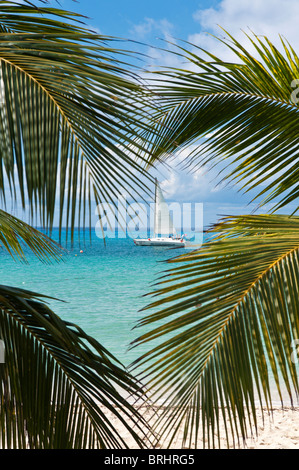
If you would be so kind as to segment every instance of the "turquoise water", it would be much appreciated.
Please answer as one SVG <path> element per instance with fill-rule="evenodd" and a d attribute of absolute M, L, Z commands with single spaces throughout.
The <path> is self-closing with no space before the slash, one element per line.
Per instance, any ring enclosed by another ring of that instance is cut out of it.
<path fill-rule="evenodd" d="M 169 258 L 182 253 L 182 249 L 171 250 L 161 247 L 136 247 L 131 238 L 108 238 L 106 245 L 92 232 L 92 244 L 89 243 L 89 232 L 86 236 L 86 244 L 75 239 L 73 247 L 68 244 L 64 262 L 46 265 L 37 260 L 35 256 L 28 252 L 28 265 L 16 262 L 7 254 L 1 253 L 1 284 L 19 287 L 57 298 L 66 302 L 49 301 L 50 307 L 65 320 L 72 322 L 80 326 L 87 333 L 92 336 L 120 360 L 123 364 L 128 365 L 147 349 L 139 347 L 129 351 L 128 347 L 133 340 L 145 330 L 133 329 L 137 321 L 145 314 L 139 311 L 150 302 L 150 298 L 143 295 L 153 291 L 152 284 L 156 281 L 158 276 L 166 267 L 162 262 Z M 58 231 L 54 230 L 52 238 L 58 241 Z"/>
<path fill-rule="evenodd" d="M 89 233 L 86 234 L 86 244 L 75 239 L 73 246 L 63 244 L 66 249 L 64 257 L 65 262 L 49 264 L 42 264 L 30 251 L 27 255 L 28 264 L 16 262 L 5 252 L 1 252 L 1 284 L 19 287 L 63 300 L 48 300 L 50 307 L 62 318 L 78 325 L 88 334 L 96 339 L 125 365 L 129 365 L 138 357 L 150 348 L 148 344 L 129 350 L 130 343 L 146 329 L 133 329 L 141 318 L 150 312 L 140 312 L 152 299 L 144 294 L 152 292 L 160 274 L 168 267 L 164 261 L 170 258 L 183 253 L 183 249 L 170 249 L 159 247 L 136 247 L 131 238 L 108 238 L 105 246 L 102 240 L 96 237 L 93 230 L 91 245 L 89 241 Z M 200 243 L 202 234 L 198 234 L 193 244 Z M 58 230 L 54 230 L 52 238 L 58 241 Z M 288 401 L 288 395 L 284 393 L 286 405 Z M 279 399 L 274 392 L 274 402 Z"/>

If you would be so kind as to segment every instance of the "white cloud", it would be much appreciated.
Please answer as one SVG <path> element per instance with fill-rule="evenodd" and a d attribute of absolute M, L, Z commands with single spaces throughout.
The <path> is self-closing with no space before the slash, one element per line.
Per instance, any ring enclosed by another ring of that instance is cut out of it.
<path fill-rule="evenodd" d="M 144 39 L 152 33 L 162 35 L 163 38 L 168 39 L 172 36 L 173 26 L 167 19 L 156 20 L 152 18 L 145 18 L 143 22 L 133 26 L 130 32 L 134 37 L 140 39 Z"/>
<path fill-rule="evenodd" d="M 250 52 L 255 53 L 255 49 L 244 33 L 266 36 L 282 51 L 279 35 L 289 41 L 295 50 L 299 50 L 298 22 L 299 16 L 299 0 L 266 0 L 262 2 L 258 0 L 221 0 L 215 8 L 200 9 L 194 12 L 193 18 L 198 24 L 198 33 L 189 36 L 187 40 L 225 60 L 236 60 L 236 56 L 228 48 L 212 36 L 223 37 L 228 37 L 221 27 L 238 40 Z M 199 201 L 231 201 L 234 206 L 238 199 L 242 208 L 245 200 L 249 201 L 254 194 L 251 194 L 245 198 L 241 193 L 237 193 L 238 186 L 229 191 L 227 187 L 222 185 L 216 185 L 220 179 L 217 175 L 218 171 L 207 172 L 203 169 L 190 173 L 179 171 L 174 175 L 175 170 L 173 166 L 167 180 L 162 182 L 166 193 L 166 197 L 171 199 L 186 200 L 191 199 Z M 160 65 L 169 65 L 161 60 Z M 157 63 L 159 58 L 157 55 Z M 164 55 L 161 59 L 165 59 Z M 190 151 L 190 147 L 186 152 Z"/>
<path fill-rule="evenodd" d="M 261 35 L 265 35 L 281 49 L 279 35 L 285 37 L 295 49 L 299 49 L 299 40 L 297 23 L 299 16 L 299 0 L 262 0 L 220 0 L 217 7 L 212 8 L 200 9 L 194 12 L 193 19 L 198 26 L 198 33 L 188 36 L 187 40 L 226 60 L 237 60 L 231 51 L 212 36 L 225 37 L 225 33 L 220 27 L 226 30 L 253 53 L 254 49 L 244 33 Z M 218 167 L 210 171 L 203 167 L 191 173 L 175 165 L 181 163 L 191 149 L 189 148 L 182 151 L 177 158 L 168 160 L 168 169 L 159 167 L 156 172 L 167 201 L 174 201 L 185 202 L 190 201 L 203 202 L 207 214 L 206 218 L 213 220 L 216 214 L 241 213 L 250 212 L 255 205 L 248 207 L 247 204 L 255 194 L 245 195 L 237 191 L 239 187 L 231 189 L 221 184 L 217 185 L 222 177 L 218 175 Z M 153 38 L 157 37 L 175 43 L 172 37 L 175 33 L 175 25 L 164 19 L 145 18 L 144 21 L 132 27 L 131 32 L 134 39 L 153 44 Z M 181 58 L 162 49 L 167 49 L 168 45 L 162 41 L 161 49 L 149 48 L 149 66 L 193 68 L 193 65 L 184 64 Z M 212 133 L 206 137 L 210 137 Z"/>
<path fill-rule="evenodd" d="M 158 68 L 162 65 L 164 67 L 181 67 L 181 58 L 170 52 L 176 50 L 176 40 L 174 39 L 175 33 L 175 25 L 170 22 L 166 19 L 156 19 L 145 17 L 143 22 L 133 25 L 130 31 L 131 38 L 137 41 L 143 42 L 147 47 L 146 56 L 147 54 L 147 68 L 152 69 Z"/>
<path fill-rule="evenodd" d="M 227 38 L 226 34 L 221 28 L 225 30 L 245 46 L 247 50 L 254 53 L 255 49 L 244 33 L 267 36 L 272 42 L 282 50 L 280 35 L 289 41 L 295 50 L 299 50 L 298 20 L 299 16 L 299 4 L 298 0 L 250 0 L 221 0 L 216 7 L 195 10 L 193 17 L 193 21 L 198 24 L 198 32 L 188 36 L 187 40 L 191 43 L 226 60 L 236 60 L 234 53 L 226 46 L 217 40 L 214 36 L 221 38 Z M 145 18 L 143 22 L 133 26 L 130 32 L 134 39 L 152 43 L 154 37 L 176 44 L 174 37 L 176 26 L 165 18 L 161 19 Z M 170 44 L 161 42 L 161 49 L 150 48 L 150 66 L 175 67 L 182 67 L 182 58 L 166 52 L 168 48 L 173 50 Z M 184 67 L 193 69 L 193 65 L 184 63 Z"/>
<path fill-rule="evenodd" d="M 193 16 L 194 20 L 198 22 L 200 26 L 200 32 L 189 37 L 189 41 L 226 59 L 232 59 L 234 54 L 212 37 L 206 34 L 206 32 L 216 35 L 218 37 L 222 37 L 226 35 L 220 28 L 224 29 L 238 40 L 251 51 L 254 51 L 253 47 L 245 37 L 244 32 L 251 34 L 251 31 L 258 35 L 266 35 L 275 45 L 279 46 L 280 42 L 279 35 L 287 39 L 295 49 L 299 49 L 298 23 L 299 15 L 299 2 L 296 0 L 267 0 L 222 0 L 219 4 L 217 8 L 210 8 L 197 10 Z"/>
<path fill-rule="evenodd" d="M 158 179 L 165 197 L 167 201 L 173 201 L 182 202 L 193 201 L 200 202 L 222 200 L 231 200 L 232 196 L 225 186 L 219 183 L 218 169 L 208 170 L 208 167 L 201 167 L 190 171 L 183 166 L 178 168 L 178 163 L 182 164 L 189 153 L 195 146 L 192 146 L 181 151 L 178 157 L 175 156 L 168 161 L 168 167 L 158 168 Z"/>

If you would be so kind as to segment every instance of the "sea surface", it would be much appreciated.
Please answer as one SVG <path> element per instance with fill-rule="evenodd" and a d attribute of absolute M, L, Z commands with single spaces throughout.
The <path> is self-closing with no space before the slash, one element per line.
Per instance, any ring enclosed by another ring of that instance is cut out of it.
<path fill-rule="evenodd" d="M 64 262 L 48 264 L 41 263 L 31 252 L 26 251 L 28 264 L 15 261 L 5 252 L 1 252 L 1 284 L 22 288 L 53 297 L 65 301 L 53 300 L 47 301 L 53 311 L 65 320 L 75 323 L 98 341 L 126 366 L 130 365 L 137 357 L 147 350 L 148 346 L 130 349 L 130 343 L 146 329 L 134 328 L 138 322 L 146 313 L 140 311 L 151 302 L 150 297 L 144 295 L 152 292 L 161 272 L 167 269 L 166 260 L 182 253 L 184 249 L 172 249 L 161 247 L 138 247 L 134 245 L 132 238 L 119 234 L 120 238 L 115 238 L 114 233 L 106 238 L 106 243 L 92 231 L 90 243 L 88 230 L 85 235 L 85 244 L 81 231 L 80 240 L 76 232 L 73 245 L 69 242 L 65 245 L 65 232 L 62 233 L 62 245 L 66 250 L 63 256 Z M 51 236 L 54 240 L 59 241 L 59 230 L 54 230 Z M 202 235 L 198 234 L 194 244 L 200 241 Z M 140 234 L 142 238 L 147 234 Z"/>
<path fill-rule="evenodd" d="M 58 300 L 47 300 L 51 309 L 63 319 L 76 324 L 100 343 L 127 367 L 136 359 L 155 345 L 155 343 L 146 343 L 135 348 L 130 348 L 131 342 L 152 327 L 135 328 L 139 320 L 154 310 L 141 311 L 154 300 L 145 294 L 153 293 L 160 276 L 168 267 L 166 261 L 171 258 L 183 254 L 184 251 L 197 246 L 202 242 L 202 234 L 195 234 L 195 238 L 189 248 L 175 249 L 160 247 L 135 246 L 131 237 L 124 238 L 124 233 L 118 239 L 111 233 L 106 239 L 106 244 L 102 239 L 97 237 L 95 231 L 91 231 L 91 242 L 89 238 L 89 232 L 85 234 L 85 242 L 81 231 L 80 240 L 76 232 L 73 245 L 69 242 L 65 244 L 65 232 L 62 233 L 62 245 L 65 249 L 62 262 L 47 264 L 42 263 L 30 252 L 26 251 L 27 264 L 16 261 L 5 251 L 1 251 L 0 284 L 19 287 L 52 297 Z M 281 403 L 272 376 L 273 403 Z M 289 405 L 289 398 L 283 386 L 284 405 Z M 55 241 L 59 240 L 59 230 L 53 230 L 52 237 Z M 141 238 L 147 234 L 140 234 Z"/>

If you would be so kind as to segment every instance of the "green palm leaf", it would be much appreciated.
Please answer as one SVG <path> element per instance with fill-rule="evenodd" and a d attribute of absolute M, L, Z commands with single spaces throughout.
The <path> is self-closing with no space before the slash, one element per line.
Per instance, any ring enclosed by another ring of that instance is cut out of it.
<path fill-rule="evenodd" d="M 1 93 L 0 116 L 0 194 L 5 198 L 5 182 L 8 181 L 13 199 L 30 208 L 32 219 L 36 216 L 44 227 L 53 227 L 54 212 L 58 211 L 59 225 L 65 224 L 73 230 L 75 226 L 85 225 L 92 214 L 92 198 L 98 203 L 114 201 L 123 190 L 133 199 L 144 191 L 149 191 L 141 178 L 147 159 L 141 133 L 150 128 L 148 117 L 149 104 L 145 105 L 147 94 L 130 66 L 125 62 L 132 53 L 114 47 L 115 39 L 98 35 L 80 25 L 80 16 L 62 10 L 21 5 L 0 1 L 0 75 Z"/>
<path fill-rule="evenodd" d="M 140 385 L 107 351 L 92 338 L 86 335 L 78 326 L 61 320 L 40 300 L 47 299 L 35 293 L 0 285 L 0 337 L 5 345 L 5 362 L 0 364 L 0 448 L 32 448 L 36 449 L 55 448 L 124 448 L 129 446 L 120 427 L 134 440 L 137 446 L 143 446 L 144 430 L 149 434 L 146 423 L 126 397 L 136 398 L 140 397 Z M 116 424 L 110 419 L 112 414 Z"/>
<path fill-rule="evenodd" d="M 151 325 L 151 330 L 136 340 L 136 345 L 158 339 L 160 344 L 138 359 L 136 365 L 143 367 L 142 380 L 146 380 L 156 398 L 164 398 L 166 407 L 156 425 L 164 437 L 168 436 L 171 443 L 181 425 L 185 428 L 183 445 L 197 444 L 201 436 L 206 440 L 206 445 L 214 446 L 219 444 L 215 436 L 223 418 L 226 425 L 226 437 L 230 445 L 236 444 L 238 439 L 245 439 L 257 424 L 256 417 L 257 402 L 271 410 L 272 401 L 273 381 L 283 402 L 283 385 L 291 401 L 299 391 L 298 373 L 294 359 L 294 342 L 299 336 L 299 306 L 297 296 L 299 284 L 299 217 L 266 216 L 243 216 L 224 219 L 211 230 L 212 239 L 203 245 L 200 249 L 169 261 L 174 267 L 168 270 L 158 284 L 154 295 L 159 297 L 148 306 L 156 310 L 141 320 L 138 326 Z"/>
<path fill-rule="evenodd" d="M 26 261 L 26 252 L 29 248 L 42 262 L 55 260 L 57 261 L 62 259 L 63 249 L 55 242 L 47 236 L 31 226 L 2 210 L 0 210 L 0 246 L 13 257 L 22 261 Z"/>
<path fill-rule="evenodd" d="M 153 88 L 160 109 L 156 116 L 157 125 L 162 129 L 158 137 L 153 139 L 153 161 L 158 158 L 163 160 L 168 154 L 195 143 L 195 148 L 185 160 L 186 167 L 192 169 L 205 165 L 212 167 L 218 165 L 219 175 L 224 174 L 220 182 L 236 182 L 243 191 L 256 191 L 254 199 L 264 197 L 260 205 L 274 200 L 276 209 L 296 200 L 299 194 L 298 177 L 298 103 L 296 87 L 298 73 L 299 57 L 285 40 L 281 39 L 282 51 L 278 50 L 267 38 L 247 36 L 255 53 L 251 53 L 229 34 L 228 39 L 220 41 L 235 53 L 236 63 L 226 62 L 193 45 L 194 53 L 178 47 L 178 54 L 188 61 L 186 69 L 171 69 L 159 71 L 162 77 L 154 82 Z"/>
<path fill-rule="evenodd" d="M 4 204 L 10 199 L 30 212 L 31 220 L 49 229 L 53 228 L 54 214 L 58 214 L 58 225 L 71 229 L 72 236 L 76 226 L 91 226 L 92 204 L 114 201 L 122 191 L 133 197 L 148 190 L 145 184 L 151 177 L 143 170 L 148 160 L 141 133 L 149 130 L 147 94 L 129 64 L 132 54 L 114 46 L 117 40 L 96 34 L 84 27 L 81 16 L 55 8 L 37 8 L 28 2 L 24 4 L 0 1 L 0 197 Z M 131 402 L 142 397 L 140 385 L 109 352 L 75 325 L 62 321 L 42 302 L 46 297 L 31 292 L 0 285 L 0 337 L 5 345 L 5 362 L 0 364 L 0 448 L 113 448 L 128 447 L 127 435 L 141 448 L 150 434 L 149 428 Z M 0 237 L 2 245 L 11 254 L 23 260 L 29 247 L 41 260 L 59 259 L 60 248 L 41 233 L 1 210 L 0 215 Z"/>

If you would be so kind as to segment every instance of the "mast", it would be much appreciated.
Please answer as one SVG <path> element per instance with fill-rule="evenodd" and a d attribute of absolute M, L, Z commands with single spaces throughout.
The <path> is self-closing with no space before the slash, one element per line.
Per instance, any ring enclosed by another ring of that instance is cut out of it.
<path fill-rule="evenodd" d="M 157 178 L 155 178 L 155 190 L 154 207 L 154 237 L 156 237 L 156 233 L 157 227 L 156 219 L 157 203 Z"/>

